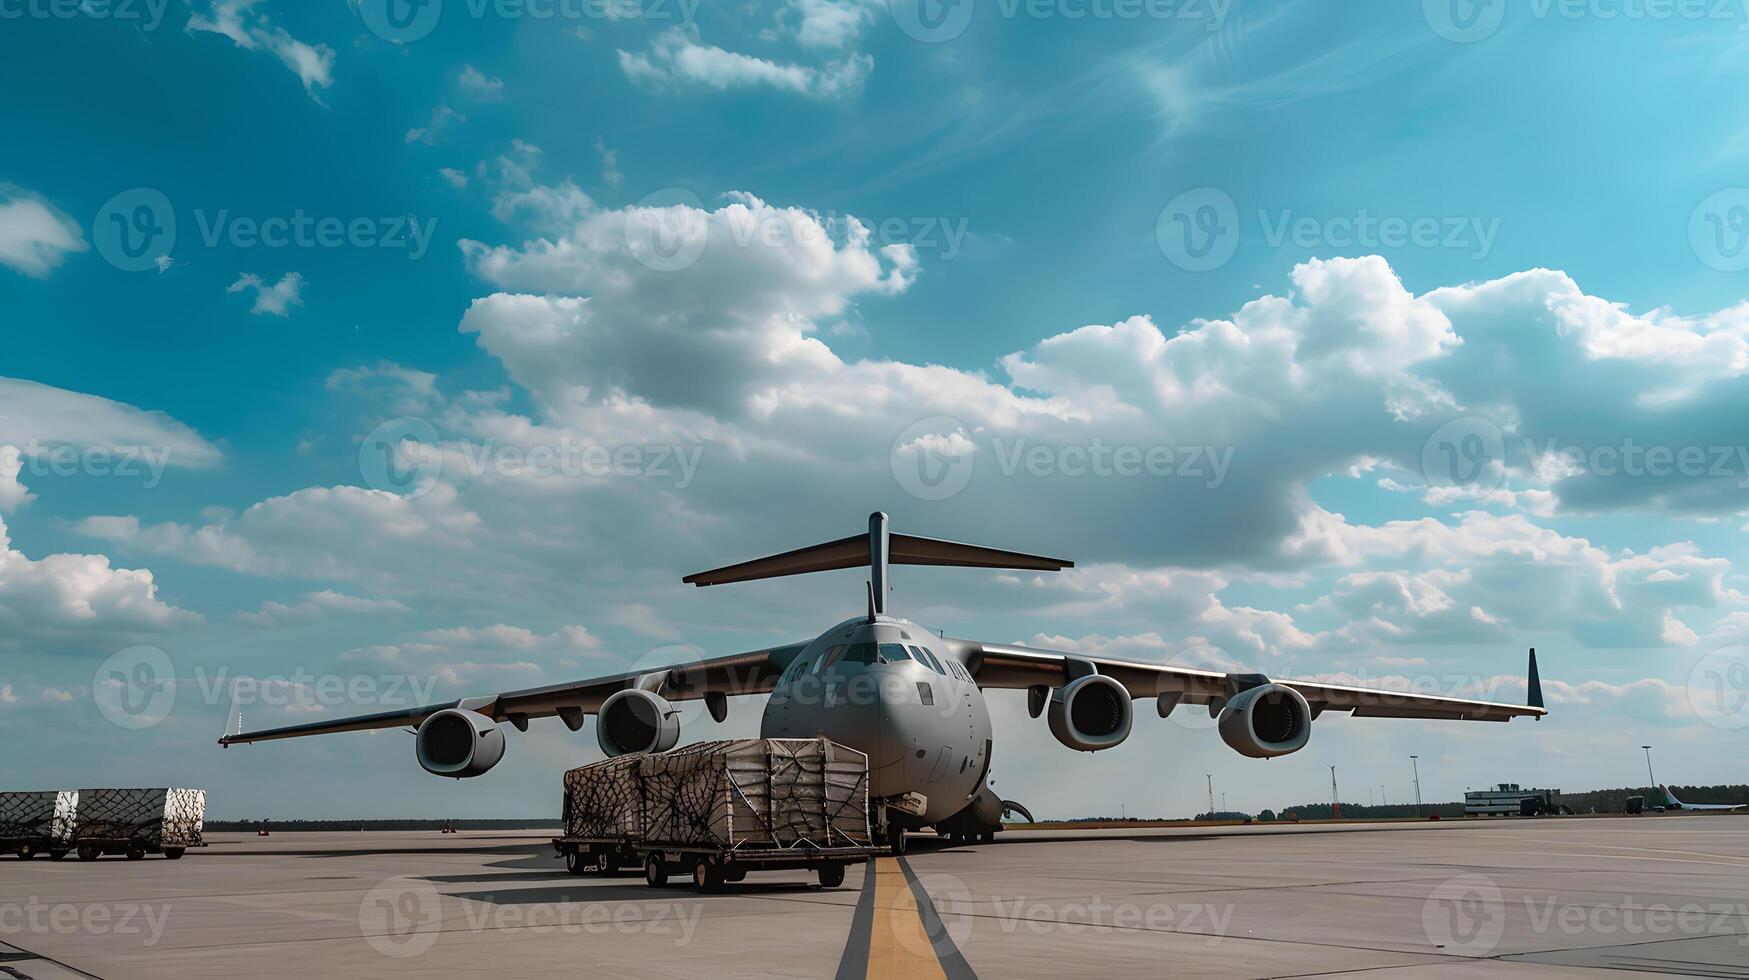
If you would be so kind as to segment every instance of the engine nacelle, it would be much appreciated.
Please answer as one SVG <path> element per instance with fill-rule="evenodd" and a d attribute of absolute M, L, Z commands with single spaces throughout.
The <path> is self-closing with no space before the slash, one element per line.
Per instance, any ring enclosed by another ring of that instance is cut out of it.
<path fill-rule="evenodd" d="M 419 764 L 427 771 L 435 775 L 457 778 L 467 778 L 484 774 L 501 760 L 505 751 L 505 737 L 503 731 L 489 718 L 475 711 L 451 708 L 429 715 L 419 727 L 416 734 L 416 753 Z"/>
<path fill-rule="evenodd" d="M 1132 702 L 1128 691 L 1113 678 L 1089 673 L 1050 693 L 1047 715 L 1050 730 L 1062 744 L 1078 751 L 1092 752 L 1112 748 L 1122 743 L 1130 733 L 1133 719 Z"/>
<path fill-rule="evenodd" d="M 653 693 L 637 689 L 628 689 L 617 692 L 606 699 L 598 713 L 598 741 L 603 752 L 610 757 L 641 752 L 666 752 L 678 744 L 680 724 L 676 709 L 669 701 Z"/>
<path fill-rule="evenodd" d="M 1292 688 L 1274 684 L 1265 684 L 1242 692 L 1228 702 L 1219 715 L 1218 726 L 1221 737 L 1228 745 L 1241 754 L 1253 758 L 1269 758 L 1289 754 L 1303 748 L 1309 740 L 1312 713 L 1306 699 Z"/>

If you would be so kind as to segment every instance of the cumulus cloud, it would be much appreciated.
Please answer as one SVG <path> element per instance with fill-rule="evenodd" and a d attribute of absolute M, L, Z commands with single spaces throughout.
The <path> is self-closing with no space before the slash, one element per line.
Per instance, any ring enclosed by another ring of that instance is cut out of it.
<path fill-rule="evenodd" d="M 404 137 L 404 142 L 434 145 L 453 128 L 466 122 L 466 117 L 446 104 L 439 104 L 432 112 L 429 120 L 425 125 L 408 129 Z"/>
<path fill-rule="evenodd" d="M 0 515 L 8 514 L 33 498 L 28 489 L 18 478 L 25 462 L 22 454 L 16 447 L 0 444 Z"/>
<path fill-rule="evenodd" d="M 14 185 L 0 182 L 0 263 L 18 272 L 37 278 L 44 278 L 61 264 L 67 254 L 85 252 L 89 248 L 79 224 L 47 200 Z"/>
<path fill-rule="evenodd" d="M 698 87 L 719 91 L 744 88 L 769 88 L 817 98 L 834 99 L 859 91 L 874 63 L 871 57 L 859 53 L 820 67 L 774 61 L 699 43 L 679 28 L 661 34 L 645 52 L 618 51 L 619 64 L 626 77 L 635 83 L 658 90 Z"/>
<path fill-rule="evenodd" d="M 488 75 L 469 63 L 463 66 L 456 79 L 456 86 L 464 94 L 478 101 L 495 101 L 501 99 L 504 93 L 504 82 L 499 78 Z"/>
<path fill-rule="evenodd" d="M 288 272 L 276 283 L 269 285 L 257 275 L 249 273 L 242 274 L 226 291 L 230 294 L 254 290 L 255 299 L 250 312 L 254 315 L 271 315 L 283 318 L 289 317 L 290 307 L 302 305 L 301 292 L 305 282 L 300 273 Z"/>
<path fill-rule="evenodd" d="M 198 623 L 202 617 L 167 604 L 158 597 L 156 580 L 150 571 L 114 568 L 103 555 L 56 554 L 33 560 L 13 547 L 4 521 L 0 519 L 0 650 L 57 653 L 77 653 L 119 648 L 145 636 Z"/>
<path fill-rule="evenodd" d="M 299 78 L 307 93 L 319 103 L 315 90 L 331 86 L 335 52 L 325 44 L 313 45 L 297 40 L 282 28 L 273 25 L 268 16 L 255 10 L 261 0 L 207 0 L 204 12 L 198 8 L 191 16 L 185 28 L 189 33 L 212 33 L 228 38 L 240 49 L 265 51 L 274 55 Z"/>

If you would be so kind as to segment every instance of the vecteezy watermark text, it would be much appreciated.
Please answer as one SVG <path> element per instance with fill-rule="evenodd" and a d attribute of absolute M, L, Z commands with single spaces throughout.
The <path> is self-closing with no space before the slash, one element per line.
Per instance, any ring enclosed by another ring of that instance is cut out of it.
<path fill-rule="evenodd" d="M 530 445 L 498 443 L 492 440 L 441 444 L 433 424 L 417 417 L 402 417 L 379 424 L 363 439 L 358 453 L 362 480 L 371 489 L 416 496 L 429 490 L 447 469 L 459 466 L 469 479 L 489 475 L 525 479 L 583 479 L 634 478 L 669 482 L 674 489 L 685 490 L 695 481 L 704 453 L 704 446 L 632 444 L 610 446 L 565 438 Z"/>
<path fill-rule="evenodd" d="M 143 31 L 155 31 L 162 23 L 170 0 L 0 0 L 0 21 L 32 19 L 37 20 L 70 20 L 82 18 L 97 21 L 111 21 L 130 24 Z"/>
<path fill-rule="evenodd" d="M 23 476 L 52 477 L 90 476 L 107 478 L 140 479 L 143 489 L 154 489 L 159 485 L 170 463 L 173 450 L 166 447 L 142 446 L 96 446 L 82 447 L 64 444 L 44 445 L 32 439 L 20 446 L 0 445 L 0 471 L 15 471 Z"/>
<path fill-rule="evenodd" d="M 0 936 L 10 937 L 24 935 L 85 937 L 108 936 L 138 937 L 140 947 L 154 947 L 161 942 L 172 909 L 172 905 L 128 902 L 79 904 L 43 902 L 33 895 L 22 902 L 0 902 Z"/>

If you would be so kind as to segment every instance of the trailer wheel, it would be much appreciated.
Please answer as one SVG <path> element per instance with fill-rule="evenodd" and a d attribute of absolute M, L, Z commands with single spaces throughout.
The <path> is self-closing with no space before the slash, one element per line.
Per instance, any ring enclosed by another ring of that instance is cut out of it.
<path fill-rule="evenodd" d="M 592 870 L 592 866 L 585 863 L 584 854 L 578 849 L 574 847 L 566 850 L 564 857 L 566 869 L 571 875 L 582 875 Z"/>
<path fill-rule="evenodd" d="M 130 848 L 125 853 L 127 860 L 142 860 L 146 853 L 144 849 L 138 848 Z"/>
<path fill-rule="evenodd" d="M 693 877 L 695 890 L 701 894 L 715 892 L 721 889 L 723 882 L 722 868 L 701 857 L 693 865 Z"/>
<path fill-rule="evenodd" d="M 660 854 L 652 853 L 647 858 L 645 864 L 645 875 L 647 885 L 653 888 L 660 888 L 665 886 L 669 877 L 667 869 Z"/>
<path fill-rule="evenodd" d="M 163 849 L 163 855 L 166 859 L 173 860 L 181 859 L 185 852 L 185 848 L 181 847 L 167 847 Z"/>
<path fill-rule="evenodd" d="M 18 858 L 22 860 L 29 860 L 34 858 L 38 852 L 38 846 L 33 843 L 27 842 L 18 845 L 16 852 Z"/>
<path fill-rule="evenodd" d="M 822 888 L 832 889 L 841 886 L 845 878 L 845 866 L 840 863 L 831 863 L 820 866 L 818 870 L 818 881 Z"/>
<path fill-rule="evenodd" d="M 85 861 L 92 861 L 97 859 L 102 855 L 102 851 L 100 847 L 94 844 L 82 844 L 77 847 L 77 855 L 80 860 Z"/>
<path fill-rule="evenodd" d="M 50 849 L 49 854 L 50 860 L 59 861 L 66 857 L 70 852 L 66 849 Z"/>

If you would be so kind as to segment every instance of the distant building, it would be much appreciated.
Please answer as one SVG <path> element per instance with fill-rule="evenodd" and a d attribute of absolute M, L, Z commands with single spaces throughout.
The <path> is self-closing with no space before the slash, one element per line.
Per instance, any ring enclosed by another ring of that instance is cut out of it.
<path fill-rule="evenodd" d="M 1558 805 L 1556 801 L 1560 794 L 1558 789 L 1542 789 L 1524 788 L 1517 784 L 1503 783 L 1490 789 L 1479 791 L 1470 791 L 1465 794 L 1465 816 L 1494 815 L 1519 815 L 1525 812 L 1525 801 L 1532 800 L 1537 811 L 1553 811 Z"/>

